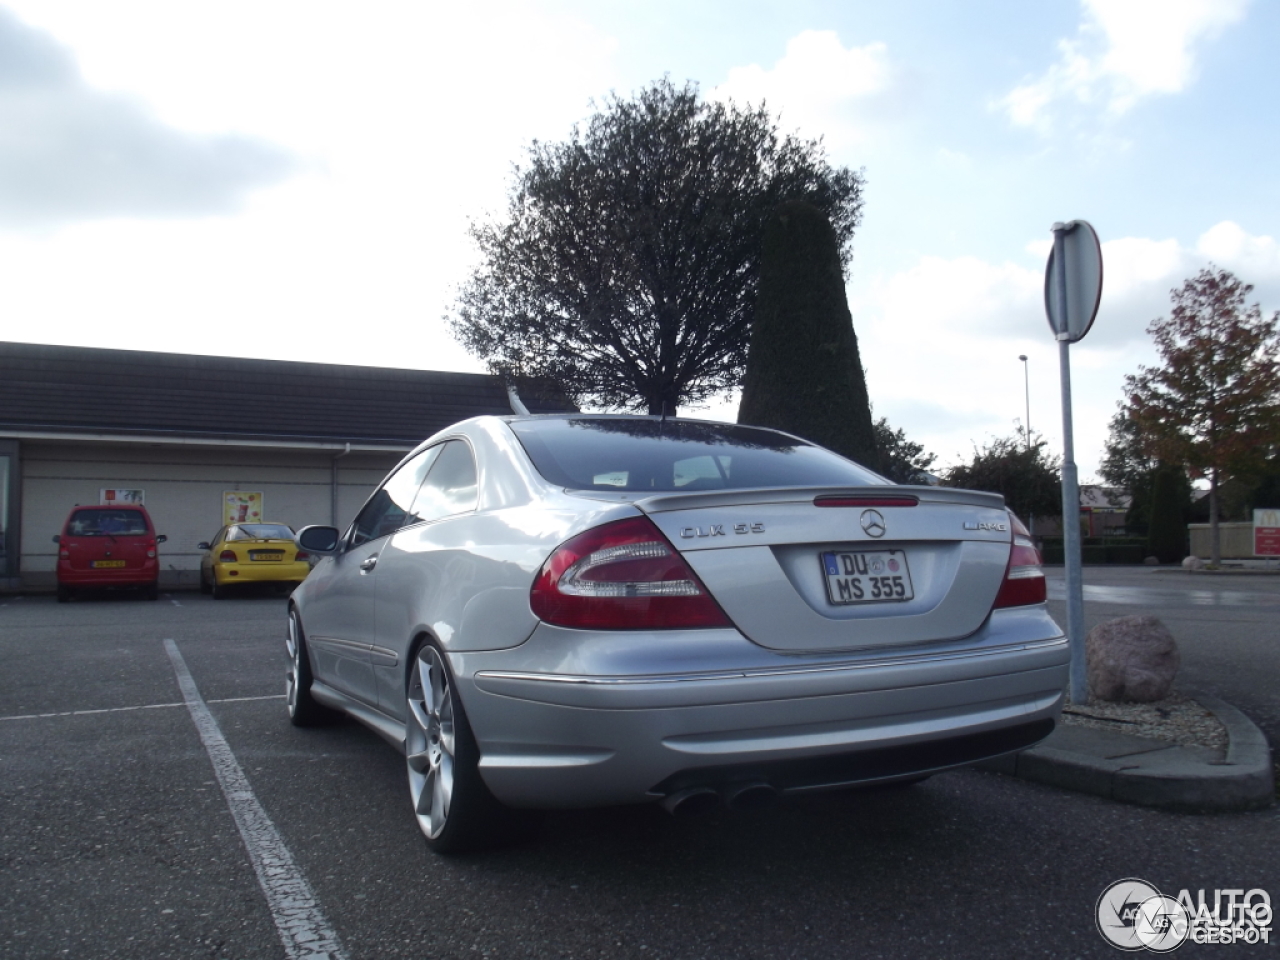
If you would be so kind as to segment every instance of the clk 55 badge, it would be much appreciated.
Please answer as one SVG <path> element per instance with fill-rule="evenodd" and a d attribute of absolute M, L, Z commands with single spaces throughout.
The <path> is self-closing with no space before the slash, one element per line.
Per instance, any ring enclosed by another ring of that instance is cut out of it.
<path fill-rule="evenodd" d="M 680 530 L 680 537 L 687 538 L 726 536 L 725 527 L 721 524 L 713 524 L 705 527 L 701 526 L 685 527 Z M 750 523 L 734 523 L 731 528 L 736 535 L 765 533 L 765 525 L 761 522 L 752 522 Z"/>

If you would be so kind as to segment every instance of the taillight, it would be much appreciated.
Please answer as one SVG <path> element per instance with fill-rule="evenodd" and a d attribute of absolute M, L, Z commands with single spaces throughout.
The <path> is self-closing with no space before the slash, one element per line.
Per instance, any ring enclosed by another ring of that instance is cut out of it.
<path fill-rule="evenodd" d="M 1012 548 L 1004 579 L 994 604 L 994 608 L 1000 608 L 1045 603 L 1047 596 L 1046 583 L 1042 567 L 1042 559 L 1027 529 L 1013 513 L 1009 512 L 1013 534 Z"/>
<path fill-rule="evenodd" d="M 230 563 L 237 562 L 238 559 L 236 554 L 230 550 L 223 550 L 219 556 L 219 561 Z"/>
<path fill-rule="evenodd" d="M 636 517 L 600 526 L 570 539 L 555 550 L 543 565 L 531 589 L 530 604 L 535 615 L 548 623 L 575 628 L 620 630 L 725 627 L 733 625 L 707 591 L 695 573 L 647 517 Z"/>
<path fill-rule="evenodd" d="M 296 552 L 295 561 L 309 561 L 309 555 L 303 551 L 299 550 Z"/>

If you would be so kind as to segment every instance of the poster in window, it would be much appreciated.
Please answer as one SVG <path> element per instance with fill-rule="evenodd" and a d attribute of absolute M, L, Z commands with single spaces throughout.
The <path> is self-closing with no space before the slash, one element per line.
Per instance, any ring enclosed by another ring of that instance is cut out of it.
<path fill-rule="evenodd" d="M 140 505 L 145 503 L 145 491 L 141 489 L 100 488 L 100 505 Z"/>
<path fill-rule="evenodd" d="M 263 494 L 259 492 L 237 491 L 223 491 L 223 525 L 235 523 L 253 523 L 262 522 L 263 516 Z"/>

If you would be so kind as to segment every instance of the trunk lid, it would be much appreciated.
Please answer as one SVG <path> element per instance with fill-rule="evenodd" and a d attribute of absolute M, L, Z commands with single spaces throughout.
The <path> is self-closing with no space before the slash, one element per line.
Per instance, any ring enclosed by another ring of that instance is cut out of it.
<path fill-rule="evenodd" d="M 1008 563 L 1012 534 L 1002 497 L 993 494 L 937 488 L 876 485 L 856 488 L 796 488 L 657 495 L 635 501 L 691 566 L 740 631 L 762 647 L 791 652 L 832 651 L 911 644 L 964 637 L 976 631 L 989 615 Z"/>

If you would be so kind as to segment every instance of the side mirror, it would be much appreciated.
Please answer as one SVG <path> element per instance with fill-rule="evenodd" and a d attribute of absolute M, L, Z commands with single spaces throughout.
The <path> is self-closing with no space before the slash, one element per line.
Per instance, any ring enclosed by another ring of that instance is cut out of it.
<path fill-rule="evenodd" d="M 51 540 L 55 543 L 60 543 L 60 535 L 54 535 Z"/>
<path fill-rule="evenodd" d="M 157 544 L 161 544 L 167 542 L 167 535 L 157 535 L 156 540 Z"/>
<path fill-rule="evenodd" d="M 196 548 L 200 550 L 207 550 L 211 549 L 210 543 L 202 541 L 202 542 L 197 543 Z"/>
<path fill-rule="evenodd" d="M 325 556 L 334 555 L 340 551 L 341 532 L 335 527 L 314 525 L 302 528 L 297 535 L 297 542 L 300 547 L 309 552 Z"/>

